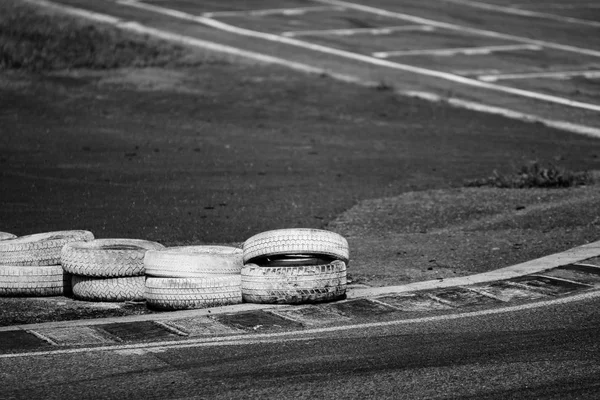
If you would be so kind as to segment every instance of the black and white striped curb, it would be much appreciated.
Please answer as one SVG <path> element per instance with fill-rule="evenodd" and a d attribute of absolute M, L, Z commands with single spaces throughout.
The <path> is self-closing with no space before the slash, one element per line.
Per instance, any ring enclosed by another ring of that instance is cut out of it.
<path fill-rule="evenodd" d="M 600 241 L 561 253 L 487 273 L 452 279 L 421 282 L 395 287 L 350 289 L 347 300 L 336 302 L 302 306 L 246 304 L 201 310 L 194 310 L 106 319 L 67 321 L 6 327 L 0 328 L 0 353 L 7 354 L 13 353 L 79 347 L 107 346 L 170 340 L 184 340 L 192 338 L 237 336 L 249 334 L 283 332 L 413 318 L 424 314 L 440 314 L 505 306 L 509 303 L 516 304 L 551 299 L 584 291 L 592 291 L 600 289 Z"/>

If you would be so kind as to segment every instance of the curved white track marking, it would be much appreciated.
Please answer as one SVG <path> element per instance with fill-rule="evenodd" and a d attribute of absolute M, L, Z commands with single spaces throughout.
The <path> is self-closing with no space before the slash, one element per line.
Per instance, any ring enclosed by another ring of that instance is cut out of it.
<path fill-rule="evenodd" d="M 491 11 L 495 11 L 504 13 L 528 17 L 539 18 L 552 20 L 560 22 L 584 25 L 595 27 L 600 27 L 600 22 L 595 21 L 564 16 L 528 10 L 527 9 L 502 6 L 488 3 L 466 0 L 437 0 L 475 8 Z"/>
<path fill-rule="evenodd" d="M 533 79 L 545 78 L 556 79 L 567 79 L 571 77 L 575 77 L 580 76 L 591 79 L 595 79 L 600 78 L 600 71 L 549 71 L 545 72 L 518 73 L 512 74 L 491 74 L 478 76 L 478 79 L 487 82 L 495 82 L 499 80 Z"/>
<path fill-rule="evenodd" d="M 293 31 L 282 32 L 281 35 L 287 37 L 310 36 L 350 36 L 363 34 L 372 35 L 388 35 L 396 32 L 415 31 L 419 31 L 430 32 L 435 30 L 435 28 L 427 25 L 407 25 L 403 26 L 396 26 L 372 28 L 335 29 L 321 30 L 315 30 Z"/>
<path fill-rule="evenodd" d="M 305 73 L 326 74 L 336 80 L 364 86 L 377 86 L 378 82 L 368 81 L 355 76 L 342 74 L 305 64 L 225 45 L 220 44 L 145 26 L 141 24 L 132 22 L 126 22 L 118 18 L 85 10 L 53 3 L 46 0 L 23 0 L 27 2 L 89 20 L 110 24 L 122 30 L 127 30 L 180 44 L 239 57 L 245 58 L 259 62 L 282 66 Z M 502 116 L 513 119 L 531 123 L 540 123 L 552 128 L 596 138 L 600 138 L 600 129 L 588 126 L 557 120 L 552 120 L 499 107 L 491 106 L 476 102 L 453 98 L 446 98 L 430 92 L 410 91 L 397 91 L 399 95 L 414 97 L 429 101 L 437 102 L 444 101 L 453 106 Z"/>
<path fill-rule="evenodd" d="M 249 16 L 287 15 L 303 15 L 309 12 L 332 11 L 344 11 L 346 8 L 333 6 L 315 6 L 313 7 L 283 8 L 277 9 L 250 10 L 234 11 L 208 12 L 201 14 L 206 17 L 226 17 Z"/>
<path fill-rule="evenodd" d="M 107 351 L 124 352 L 132 354 L 144 354 L 140 352 L 160 352 L 172 349 L 244 345 L 260 343 L 274 343 L 292 340 L 314 340 L 314 336 L 323 334 L 357 330 L 363 330 L 413 324 L 418 324 L 486 316 L 514 312 L 531 310 L 543 307 L 562 305 L 582 301 L 595 299 L 600 297 L 600 291 L 587 291 L 573 296 L 518 305 L 477 311 L 408 319 L 319 328 L 309 329 L 287 332 L 264 334 L 253 334 L 208 338 L 187 339 L 149 343 L 69 349 L 9 354 L 1 354 L 0 358 L 18 358 Z"/>
<path fill-rule="evenodd" d="M 534 44 L 549 48 L 584 54 L 596 57 L 600 57 L 600 51 L 584 48 L 529 38 L 492 31 L 480 29 L 428 19 L 407 14 L 387 10 L 365 5 L 338 0 L 311 0 L 316 2 L 333 5 L 337 5 L 343 7 L 377 15 L 409 21 L 418 24 L 429 25 L 442 28 L 471 33 L 477 35 L 505 39 L 525 43 Z"/>
<path fill-rule="evenodd" d="M 483 55 L 497 52 L 514 51 L 526 50 L 533 51 L 543 50 L 541 46 L 528 44 L 520 44 L 518 45 L 507 45 L 487 46 L 475 47 L 453 48 L 427 49 L 412 50 L 398 51 L 378 52 L 371 54 L 375 57 L 380 58 L 385 58 L 401 56 L 418 56 L 422 55 L 443 56 L 453 56 L 458 54 L 467 55 Z"/>
<path fill-rule="evenodd" d="M 120 4 L 155 12 L 177 18 L 196 22 L 228 32 L 244 36 L 257 38 L 290 45 L 341 57 L 385 67 L 442 79 L 462 84 L 496 91 L 577 108 L 600 112 L 600 105 L 576 101 L 564 98 L 531 91 L 498 85 L 439 71 L 431 70 L 406 64 L 402 64 L 365 55 L 311 43 L 292 38 L 240 28 L 220 21 L 154 5 L 142 3 L 132 0 L 117 0 Z"/>

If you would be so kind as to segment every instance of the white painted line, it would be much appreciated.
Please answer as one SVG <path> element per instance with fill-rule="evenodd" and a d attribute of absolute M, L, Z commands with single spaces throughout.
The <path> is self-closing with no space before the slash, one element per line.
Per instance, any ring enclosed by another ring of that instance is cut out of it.
<path fill-rule="evenodd" d="M 121 29 L 189 46 L 245 58 L 259 62 L 284 66 L 301 72 L 319 74 L 326 74 L 338 80 L 356 84 L 361 82 L 361 80 L 353 76 L 332 72 L 316 67 L 260 53 L 244 50 L 239 48 L 199 39 L 190 36 L 182 35 L 163 30 L 153 28 L 131 21 L 127 21 L 107 15 L 93 12 L 44 0 L 24 0 L 24 1 L 75 16 L 102 23 L 106 23 Z"/>
<path fill-rule="evenodd" d="M 153 321 L 155 324 L 170 332 L 180 336 L 189 336 L 189 333 L 179 329 L 178 328 L 166 323 L 162 321 Z"/>
<path fill-rule="evenodd" d="M 510 40 L 518 42 L 539 45 L 543 47 L 588 55 L 596 57 L 600 57 L 600 51 L 596 50 L 561 44 L 503 33 L 475 28 L 433 20 L 416 16 L 387 10 L 365 5 L 353 3 L 341 0 L 311 0 L 313 1 L 326 4 L 339 6 L 364 12 L 387 17 L 408 21 L 418 24 L 427 25 L 483 36 Z"/>
<path fill-rule="evenodd" d="M 447 98 L 430 92 L 414 91 L 400 91 L 398 93 L 406 96 L 413 97 L 434 102 L 445 102 L 453 106 L 496 115 L 501 115 L 508 118 L 533 123 L 539 123 L 551 128 L 567 131 L 595 138 L 600 138 L 600 128 L 577 124 L 566 121 L 548 119 L 529 114 L 500 107 L 492 106 L 473 101 L 455 98 Z"/>
<path fill-rule="evenodd" d="M 490 298 L 496 300 L 500 302 L 504 302 L 504 303 L 508 302 L 507 300 L 499 297 L 480 288 L 473 287 L 469 286 L 460 286 L 460 288 L 476 293 L 482 296 Z"/>
<path fill-rule="evenodd" d="M 600 4 L 596 2 L 597 3 L 576 3 L 572 4 L 564 3 L 551 3 L 541 2 L 538 4 L 534 3 L 524 4 L 509 4 L 509 7 L 516 8 L 533 8 L 538 7 L 546 9 L 550 8 L 551 9 L 575 9 L 600 8 Z"/>
<path fill-rule="evenodd" d="M 542 47 L 538 45 L 524 44 L 518 45 L 507 45 L 487 46 L 477 47 L 455 48 L 429 49 L 410 50 L 400 51 L 378 52 L 371 54 L 375 57 L 380 58 L 386 58 L 400 56 L 419 56 L 423 55 L 442 56 L 452 56 L 460 54 L 465 55 L 484 55 L 499 52 L 524 50 L 537 51 L 542 50 Z"/>
<path fill-rule="evenodd" d="M 103 14 L 99 14 L 68 6 L 60 5 L 44 0 L 24 0 L 34 4 L 83 18 L 113 25 L 118 28 L 125 30 L 131 30 L 157 38 L 189 46 L 253 60 L 258 62 L 279 65 L 304 73 L 325 74 L 336 80 L 368 87 L 376 87 L 379 82 L 371 81 L 366 81 L 358 77 L 329 71 L 309 65 L 216 43 L 152 28 L 139 24 L 124 21 Z M 547 119 L 537 116 L 499 107 L 491 106 L 477 102 L 454 98 L 447 98 L 430 92 L 414 91 L 396 91 L 401 95 L 434 102 L 445 102 L 452 106 L 497 115 L 525 122 L 542 124 L 546 126 L 564 131 L 592 137 L 600 138 L 600 128 L 591 127 L 564 121 Z M 80 321 L 57 322 L 55 326 L 92 325 L 105 322 L 94 320 L 84 320 Z M 133 316 L 129 317 L 123 317 L 118 320 L 137 321 L 147 320 L 146 316 Z M 18 329 L 24 329 L 24 325 L 13 327 L 0 327 L 0 331 Z M 181 313 L 190 313 L 191 317 L 199 312 L 195 310 Z M 246 304 L 247 309 L 257 305 Z M 43 327 L 49 324 L 38 324 Z M 205 310 L 208 314 L 211 310 Z"/>
<path fill-rule="evenodd" d="M 58 346 L 58 343 L 57 343 L 48 337 L 38 332 L 32 330 L 28 330 L 27 333 L 31 334 L 40 339 L 54 346 Z"/>
<path fill-rule="evenodd" d="M 583 286 L 591 287 L 595 287 L 595 285 L 581 282 L 567 279 L 563 278 L 556 277 L 543 274 L 534 274 L 531 276 L 545 278 L 550 280 L 554 280 L 567 283 Z"/>
<path fill-rule="evenodd" d="M 96 347 L 7 354 L 1 354 L 0 359 L 21 358 L 83 353 L 112 351 L 117 352 L 129 351 L 133 354 L 140 354 L 134 350 L 142 352 L 160 352 L 172 349 L 227 346 L 235 346 L 262 343 L 278 343 L 292 340 L 305 341 L 313 340 L 316 335 L 356 330 L 363 330 L 386 327 L 455 320 L 465 318 L 473 318 L 514 312 L 534 310 L 543 307 L 554 306 L 595 299 L 600 297 L 600 291 L 586 291 L 575 295 L 519 305 L 468 312 L 399 320 L 309 329 L 287 332 L 264 334 L 251 334 L 209 338 L 187 339 L 149 343 Z"/>
<path fill-rule="evenodd" d="M 381 305 L 385 307 L 395 309 L 395 310 L 402 311 L 402 309 L 398 307 L 384 302 L 377 299 L 369 299 L 370 302 Z"/>
<path fill-rule="evenodd" d="M 202 15 L 209 18 L 218 17 L 254 16 L 283 15 L 290 16 L 303 15 L 309 12 L 336 11 L 344 11 L 345 7 L 333 6 L 314 6 L 312 7 L 284 8 L 274 9 L 250 10 L 231 11 L 209 12 L 203 13 Z"/>
<path fill-rule="evenodd" d="M 600 78 L 600 71 L 554 71 L 550 72 L 539 72 L 507 74 L 489 74 L 478 76 L 478 79 L 487 82 L 495 82 L 499 80 L 537 79 L 541 78 L 560 79 L 568 79 L 572 77 L 581 76 L 590 79 Z"/>
<path fill-rule="evenodd" d="M 455 304 L 453 302 L 440 298 L 439 297 L 432 294 L 426 294 L 425 296 L 438 303 L 449 306 L 453 308 L 455 307 Z"/>
<path fill-rule="evenodd" d="M 595 27 L 600 27 L 600 22 L 595 21 L 564 16 L 528 10 L 520 8 L 516 8 L 487 3 L 468 0 L 438 0 L 441 1 L 447 2 L 484 10 L 500 12 L 508 14 L 523 16 L 527 17 L 547 19 L 559 22 L 583 25 Z"/>
<path fill-rule="evenodd" d="M 469 276 L 438 280 L 411 283 L 405 285 L 363 289 L 358 289 L 347 293 L 347 298 L 357 298 L 388 295 L 389 294 L 401 293 L 459 286 L 466 286 L 476 284 L 508 279 L 530 274 L 538 273 L 547 270 L 561 266 L 574 263 L 600 255 L 600 241 L 577 247 L 566 251 L 497 270 Z"/>
<path fill-rule="evenodd" d="M 427 69 L 411 65 L 394 62 L 348 51 L 302 41 L 297 39 L 241 28 L 208 18 L 195 15 L 154 5 L 142 3 L 132 0 L 117 0 L 118 3 L 178 18 L 195 22 L 231 33 L 290 45 L 310 50 L 389 68 L 446 80 L 461 84 L 492 90 L 509 94 L 563 105 L 571 107 L 600 112 L 600 105 L 582 102 L 551 95 L 489 83 L 444 72 Z"/>
<path fill-rule="evenodd" d="M 593 269 L 598 269 L 600 273 L 600 266 L 597 265 L 580 262 L 576 262 L 572 265 L 587 267 L 591 267 Z"/>
<path fill-rule="evenodd" d="M 502 71 L 497 69 L 466 69 L 464 70 L 454 70 L 450 71 L 454 74 L 461 75 L 477 76 L 480 75 L 497 75 L 502 73 Z"/>
<path fill-rule="evenodd" d="M 372 28 L 337 29 L 319 30 L 289 31 L 281 33 L 281 35 L 287 37 L 310 36 L 350 36 L 363 34 L 376 35 L 388 35 L 397 32 L 423 31 L 428 32 L 435 31 L 434 27 L 426 25 L 407 25 L 403 26 L 384 27 Z"/>

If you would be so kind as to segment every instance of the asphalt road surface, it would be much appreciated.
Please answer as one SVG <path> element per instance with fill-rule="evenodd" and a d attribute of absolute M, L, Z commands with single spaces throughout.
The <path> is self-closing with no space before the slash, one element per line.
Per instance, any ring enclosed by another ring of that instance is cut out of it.
<path fill-rule="evenodd" d="M 0 360 L 2 379 L 0 398 L 56 399 L 105 398 L 126 399 L 327 398 L 408 398 L 505 399 L 509 398 L 592 399 L 600 396 L 600 333 L 599 292 L 592 291 L 545 306 L 514 311 L 471 316 L 467 314 L 434 317 L 415 322 L 402 322 L 350 327 L 336 332 L 285 336 L 259 335 L 243 342 L 211 343 L 183 346 L 150 345 L 144 349 L 63 352 L 58 354 L 3 356 Z"/>
<path fill-rule="evenodd" d="M 599 127 L 600 95 L 598 88 L 600 45 L 598 31 L 600 27 L 598 8 L 585 1 L 549 4 L 564 6 L 540 10 L 535 3 L 527 2 L 517 6 L 456 0 L 434 0 L 425 2 L 380 0 L 366 3 L 335 0 L 290 0 L 278 3 L 271 0 L 218 2 L 208 1 L 140 1 L 134 0 L 89 2 L 80 0 L 59 0 L 59 2 L 119 18 L 123 22 L 139 22 L 155 29 L 271 55 L 371 81 L 380 81 L 402 90 L 423 91 L 482 102 L 487 105 L 504 107 L 538 116 L 594 127 Z"/>

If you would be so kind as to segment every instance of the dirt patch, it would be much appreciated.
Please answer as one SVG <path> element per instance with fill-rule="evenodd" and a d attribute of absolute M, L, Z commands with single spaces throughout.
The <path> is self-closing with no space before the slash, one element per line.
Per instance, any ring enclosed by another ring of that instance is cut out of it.
<path fill-rule="evenodd" d="M 431 279 L 442 279 L 492 270 L 558 252 L 599 239 L 600 217 L 600 185 L 567 189 L 492 189 L 488 188 L 437 190 L 408 193 L 394 197 L 363 201 L 331 222 L 327 227 L 347 236 L 352 251 L 349 273 L 355 282 L 373 285 L 389 285 Z"/>

